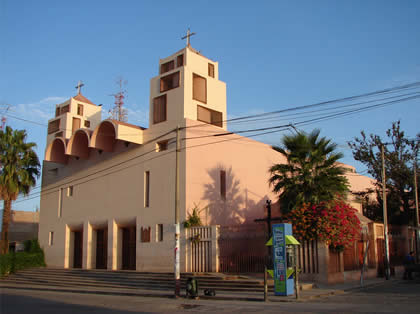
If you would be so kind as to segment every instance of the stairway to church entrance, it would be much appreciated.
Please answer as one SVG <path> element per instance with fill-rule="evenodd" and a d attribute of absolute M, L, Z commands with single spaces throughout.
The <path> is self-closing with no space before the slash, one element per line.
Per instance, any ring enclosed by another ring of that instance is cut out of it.
<path fill-rule="evenodd" d="M 96 232 L 96 269 L 107 269 L 108 249 L 108 234 L 107 229 L 97 229 Z"/>
<path fill-rule="evenodd" d="M 82 268 L 83 248 L 83 231 L 73 231 L 74 235 L 74 255 L 73 268 Z"/>
<path fill-rule="evenodd" d="M 135 225 L 130 227 L 126 227 L 122 228 L 122 270 L 136 270 L 136 229 Z"/>

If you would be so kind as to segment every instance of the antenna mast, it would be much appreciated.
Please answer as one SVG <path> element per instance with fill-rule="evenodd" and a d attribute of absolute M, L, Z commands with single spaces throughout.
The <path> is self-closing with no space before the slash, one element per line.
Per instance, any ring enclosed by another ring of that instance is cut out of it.
<path fill-rule="evenodd" d="M 119 78 L 118 78 L 116 82 L 119 87 L 119 91 L 115 94 L 111 94 L 112 97 L 113 95 L 115 99 L 114 103 L 115 105 L 110 111 L 110 117 L 115 120 L 117 120 L 123 122 L 127 122 L 127 110 L 123 108 L 124 100 L 125 96 L 126 98 L 126 90 L 123 88 L 127 85 L 127 81 L 121 77 Z"/>
<path fill-rule="evenodd" d="M 5 104 L 6 108 L 3 113 L 1 120 L 0 130 L 3 130 L 5 126 L 7 119 L 5 115 L 8 111 L 10 107 L 10 105 L 6 105 Z"/>

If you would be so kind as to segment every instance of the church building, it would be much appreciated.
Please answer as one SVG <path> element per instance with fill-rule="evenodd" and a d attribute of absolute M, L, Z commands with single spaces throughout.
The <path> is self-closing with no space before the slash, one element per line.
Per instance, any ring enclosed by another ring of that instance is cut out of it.
<path fill-rule="evenodd" d="M 189 45 L 159 62 L 158 75 L 150 80 L 150 103 L 149 128 L 101 117 L 101 107 L 85 97 L 79 90 L 77 95 L 56 106 L 55 115 L 48 123 L 47 145 L 43 169 L 40 215 L 39 240 L 44 250 L 48 266 L 72 268 L 151 271 L 172 272 L 174 267 L 174 252 L 176 179 L 178 155 L 179 217 L 181 224 L 181 238 L 180 254 L 181 272 L 192 271 L 193 259 L 188 232 L 182 225 L 195 206 L 199 208 L 202 221 L 206 226 L 250 224 L 263 215 L 266 199 L 277 199 L 268 184 L 270 166 L 286 161 L 268 145 L 227 131 L 227 115 L 226 84 L 219 80 L 219 64 L 198 52 Z M 367 177 L 349 176 L 350 183 L 357 191 L 372 185 Z M 208 258 L 212 260 L 212 271 L 217 271 L 217 246 L 213 246 Z M 208 227 L 214 233 L 208 236 L 210 240 L 217 238 L 217 228 Z M 176 146 L 177 129 L 180 148 L 177 153 Z"/>

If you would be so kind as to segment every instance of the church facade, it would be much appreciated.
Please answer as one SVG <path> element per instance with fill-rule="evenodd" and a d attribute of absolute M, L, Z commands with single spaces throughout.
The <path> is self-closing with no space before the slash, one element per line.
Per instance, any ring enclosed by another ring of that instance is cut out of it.
<path fill-rule="evenodd" d="M 48 124 L 47 146 L 43 168 L 39 236 L 49 266 L 94 269 L 134 269 L 140 271 L 173 271 L 174 261 L 176 155 L 179 162 L 179 213 L 181 225 L 181 242 L 180 251 L 181 271 L 191 271 L 191 257 L 190 242 L 182 225 L 194 207 L 200 208 L 201 219 L 206 226 L 251 224 L 264 214 L 264 205 L 267 199 L 276 199 L 268 184 L 269 166 L 286 161 L 268 145 L 227 131 L 226 84 L 219 80 L 219 64 L 205 57 L 188 45 L 184 48 L 159 62 L 159 74 L 150 81 L 150 113 L 148 130 L 142 127 L 110 119 L 101 120 L 101 108 L 79 93 L 65 102 L 56 106 L 56 115 Z M 360 176 L 348 176 L 350 183 L 357 192 L 371 186 L 370 178 Z M 176 129 L 179 133 L 180 150 L 176 150 Z M 217 249 L 211 253 L 217 256 Z"/>

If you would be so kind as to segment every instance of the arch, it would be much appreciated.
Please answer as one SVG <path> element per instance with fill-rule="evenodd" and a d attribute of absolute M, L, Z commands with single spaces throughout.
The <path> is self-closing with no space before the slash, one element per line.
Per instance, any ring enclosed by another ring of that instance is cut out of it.
<path fill-rule="evenodd" d="M 116 142 L 116 127 L 112 121 L 108 120 L 103 120 L 94 131 L 92 135 L 90 143 L 90 147 L 107 152 L 111 152 L 114 150 L 114 146 Z"/>
<path fill-rule="evenodd" d="M 58 163 L 66 164 L 68 161 L 68 157 L 66 154 L 66 142 L 64 138 L 58 137 L 57 136 L 48 146 L 46 152 L 45 160 L 53 162 Z"/>
<path fill-rule="evenodd" d="M 66 153 L 69 155 L 79 157 L 84 159 L 88 159 L 90 150 L 89 146 L 90 134 L 87 130 L 83 129 L 78 129 L 72 136 L 69 141 L 67 145 L 67 148 Z"/>

